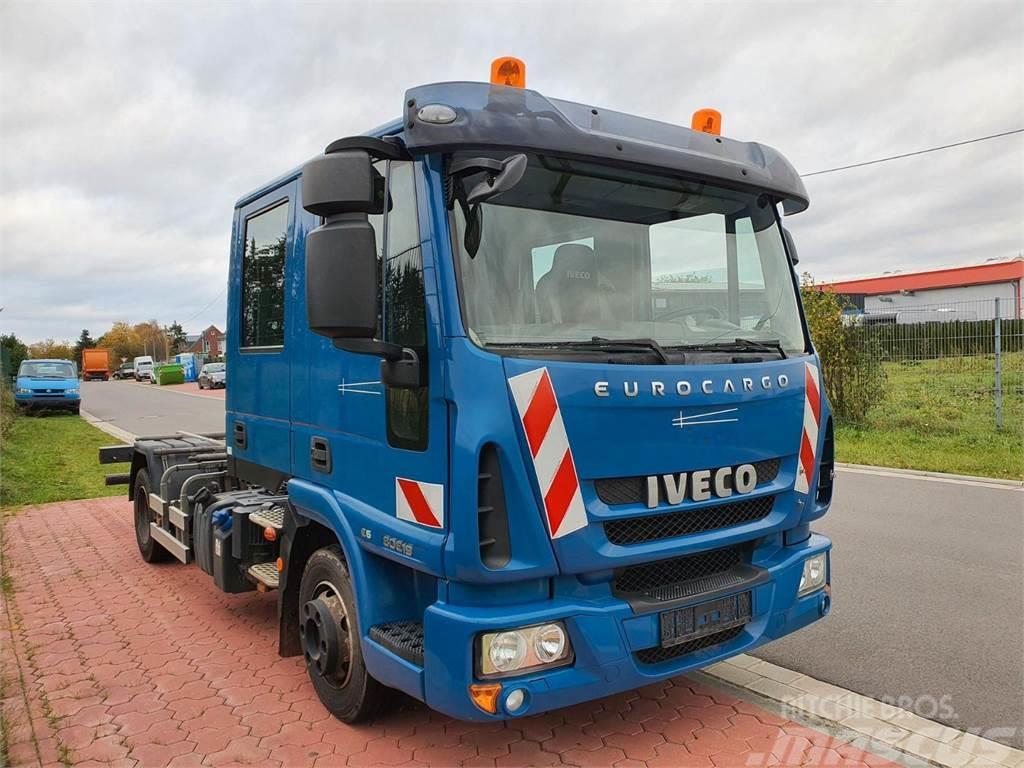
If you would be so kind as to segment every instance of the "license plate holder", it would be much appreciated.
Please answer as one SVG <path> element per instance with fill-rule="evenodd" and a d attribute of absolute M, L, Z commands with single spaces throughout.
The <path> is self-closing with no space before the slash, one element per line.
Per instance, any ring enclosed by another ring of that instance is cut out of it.
<path fill-rule="evenodd" d="M 659 615 L 661 647 L 666 648 L 671 647 L 748 623 L 752 614 L 752 593 L 749 591 L 686 607 L 664 611 Z"/>

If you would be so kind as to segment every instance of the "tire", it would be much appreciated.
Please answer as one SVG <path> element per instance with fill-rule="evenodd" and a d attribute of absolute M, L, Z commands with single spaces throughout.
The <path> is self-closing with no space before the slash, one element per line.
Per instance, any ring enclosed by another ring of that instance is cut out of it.
<path fill-rule="evenodd" d="M 391 698 L 391 690 L 371 677 L 364 664 L 359 638 L 361 637 L 354 593 L 348 570 L 339 548 L 334 546 L 315 551 L 306 563 L 299 590 L 299 613 L 300 641 L 308 673 L 319 698 L 332 715 L 348 724 L 363 721 L 375 716 Z M 333 631 L 335 652 L 331 653 L 327 648 Z"/>
<path fill-rule="evenodd" d="M 78 415 L 80 415 L 80 404 L 79 406 L 75 406 L 72 410 L 73 414 L 77 416 Z"/>
<path fill-rule="evenodd" d="M 147 470 L 141 469 L 136 476 L 134 487 L 134 520 L 137 544 L 143 560 L 148 563 L 162 562 L 169 559 L 170 555 L 164 548 L 151 537 L 149 525 L 155 519 L 149 508 L 150 481 Z"/>

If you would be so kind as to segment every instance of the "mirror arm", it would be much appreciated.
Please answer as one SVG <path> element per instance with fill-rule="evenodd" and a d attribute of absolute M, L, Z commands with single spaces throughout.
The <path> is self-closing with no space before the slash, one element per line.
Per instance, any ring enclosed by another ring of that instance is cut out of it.
<path fill-rule="evenodd" d="M 399 345 L 388 342 L 371 339 L 346 338 L 333 339 L 333 345 L 338 349 L 355 353 L 372 355 L 380 357 L 385 361 L 393 362 L 402 360 L 406 350 Z"/>

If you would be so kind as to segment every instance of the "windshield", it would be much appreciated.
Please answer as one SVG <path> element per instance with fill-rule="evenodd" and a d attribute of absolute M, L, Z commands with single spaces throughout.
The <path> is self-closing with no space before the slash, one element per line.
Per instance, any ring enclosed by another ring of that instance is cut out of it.
<path fill-rule="evenodd" d="M 75 369 L 72 363 L 61 361 L 24 361 L 20 364 L 18 375 L 22 377 L 41 378 L 67 379 L 76 377 Z"/>
<path fill-rule="evenodd" d="M 209 373 L 220 372 L 224 372 L 225 368 L 225 363 L 215 363 L 213 364 L 208 364 L 204 366 L 205 372 Z"/>
<path fill-rule="evenodd" d="M 803 353 L 805 344 L 791 267 L 785 253 L 774 205 L 765 195 L 563 159 L 531 155 L 525 176 L 514 188 L 480 205 L 478 212 L 482 229 L 479 250 L 473 257 L 465 245 L 466 220 L 460 205 L 455 206 L 456 243 L 465 318 L 470 335 L 477 344 L 501 346 L 556 346 L 570 342 L 646 339 L 666 347 L 736 345 L 738 340 L 776 345 L 788 353 Z M 477 179 L 464 183 L 469 190 Z"/>

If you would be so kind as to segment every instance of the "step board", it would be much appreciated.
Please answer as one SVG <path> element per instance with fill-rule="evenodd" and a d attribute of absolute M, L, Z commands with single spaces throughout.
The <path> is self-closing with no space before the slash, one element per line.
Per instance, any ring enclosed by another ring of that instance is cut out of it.
<path fill-rule="evenodd" d="M 248 574 L 256 580 L 271 589 L 276 589 L 279 585 L 279 574 L 276 567 L 276 563 L 272 562 L 255 564 L 249 567 Z"/>
<path fill-rule="evenodd" d="M 370 628 L 370 638 L 402 658 L 419 666 L 423 666 L 423 622 L 409 621 L 400 621 L 386 624 L 376 625 Z"/>
<path fill-rule="evenodd" d="M 279 531 L 283 528 L 284 508 L 277 506 L 270 506 L 258 510 L 249 514 L 249 521 L 254 524 L 262 528 L 269 527 Z"/>

